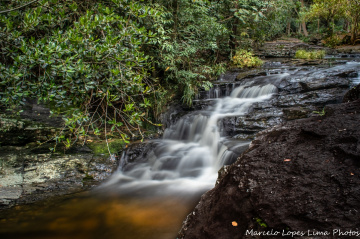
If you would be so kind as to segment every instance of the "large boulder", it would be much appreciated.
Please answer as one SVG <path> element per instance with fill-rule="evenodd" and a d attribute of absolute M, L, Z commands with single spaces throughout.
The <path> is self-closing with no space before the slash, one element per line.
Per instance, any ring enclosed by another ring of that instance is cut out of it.
<path fill-rule="evenodd" d="M 317 238 L 316 235 L 322 238 L 333 238 L 343 235 L 354 236 L 357 231 L 360 235 L 360 133 L 360 100 L 352 102 L 328 106 L 324 108 L 325 115 L 292 121 L 260 132 L 250 146 L 247 152 L 241 155 L 235 163 L 222 172 L 221 177 L 216 187 L 203 195 L 200 202 L 184 222 L 178 238 L 192 239 L 251 238 L 262 238 L 261 234 L 266 238 L 278 238 L 298 232 L 305 238 Z M 268 232 L 268 236 L 263 235 Z"/>

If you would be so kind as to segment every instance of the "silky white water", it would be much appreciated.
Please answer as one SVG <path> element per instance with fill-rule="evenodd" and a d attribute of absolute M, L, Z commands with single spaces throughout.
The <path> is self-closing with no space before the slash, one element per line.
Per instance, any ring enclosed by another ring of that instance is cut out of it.
<path fill-rule="evenodd" d="M 121 160 L 121 168 L 100 188 L 107 189 L 124 194 L 140 194 L 144 196 L 171 195 L 191 195 L 195 193 L 201 193 L 214 187 L 218 170 L 228 161 L 231 154 L 232 154 L 224 143 L 227 139 L 221 136 L 221 130 L 218 123 L 221 118 L 228 117 L 241 116 L 247 114 L 250 107 L 255 103 L 267 100 L 278 90 L 275 86 L 271 84 L 260 86 L 253 86 L 245 85 L 235 88 L 229 97 L 218 99 L 215 105 L 210 109 L 206 111 L 202 111 L 195 115 L 191 114 L 179 119 L 177 123 L 165 131 L 162 140 L 153 141 L 150 148 L 143 157 L 147 157 L 146 160 L 136 160 L 137 162 L 131 164 L 131 167 L 127 167 L 128 155 L 124 154 Z M 248 144 L 250 142 L 240 141 L 232 148 L 241 147 Z"/>

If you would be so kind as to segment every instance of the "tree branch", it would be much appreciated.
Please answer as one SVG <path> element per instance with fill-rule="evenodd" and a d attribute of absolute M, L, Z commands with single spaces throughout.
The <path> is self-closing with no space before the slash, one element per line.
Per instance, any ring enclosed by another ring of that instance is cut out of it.
<path fill-rule="evenodd" d="M 33 1 L 32 1 L 23 5 L 9 10 L 1 11 L 0 10 L 0 14 L 9 12 L 14 11 L 18 9 L 22 8 L 31 4 L 40 0 L 35 0 Z"/>

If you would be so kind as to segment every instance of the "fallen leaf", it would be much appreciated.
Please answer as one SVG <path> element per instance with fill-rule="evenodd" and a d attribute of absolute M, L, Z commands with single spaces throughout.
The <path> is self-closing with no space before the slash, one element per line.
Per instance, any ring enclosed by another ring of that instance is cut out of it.
<path fill-rule="evenodd" d="M 292 160 L 290 159 L 284 159 L 284 162 L 290 162 Z"/>
<path fill-rule="evenodd" d="M 235 221 L 233 221 L 232 224 L 232 226 L 236 227 L 237 225 L 238 227 L 238 223 Z"/>

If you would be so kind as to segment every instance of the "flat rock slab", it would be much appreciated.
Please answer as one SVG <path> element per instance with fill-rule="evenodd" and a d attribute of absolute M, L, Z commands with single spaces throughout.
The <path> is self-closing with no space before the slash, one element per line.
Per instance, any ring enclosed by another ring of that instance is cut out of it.
<path fill-rule="evenodd" d="M 21 196 L 22 192 L 23 191 L 21 186 L 7 187 L 0 186 L 0 204 L 7 204 L 11 202 L 11 200 L 13 200 L 17 199 Z"/>
<path fill-rule="evenodd" d="M 4 146 L 0 148 L 0 209 L 9 207 L 17 203 L 26 203 L 35 201 L 55 195 L 61 195 L 84 190 L 93 187 L 110 176 L 117 167 L 117 161 L 115 157 L 109 157 L 95 156 L 89 152 L 73 154 L 68 154 L 32 153 L 31 148 L 23 147 Z"/>

